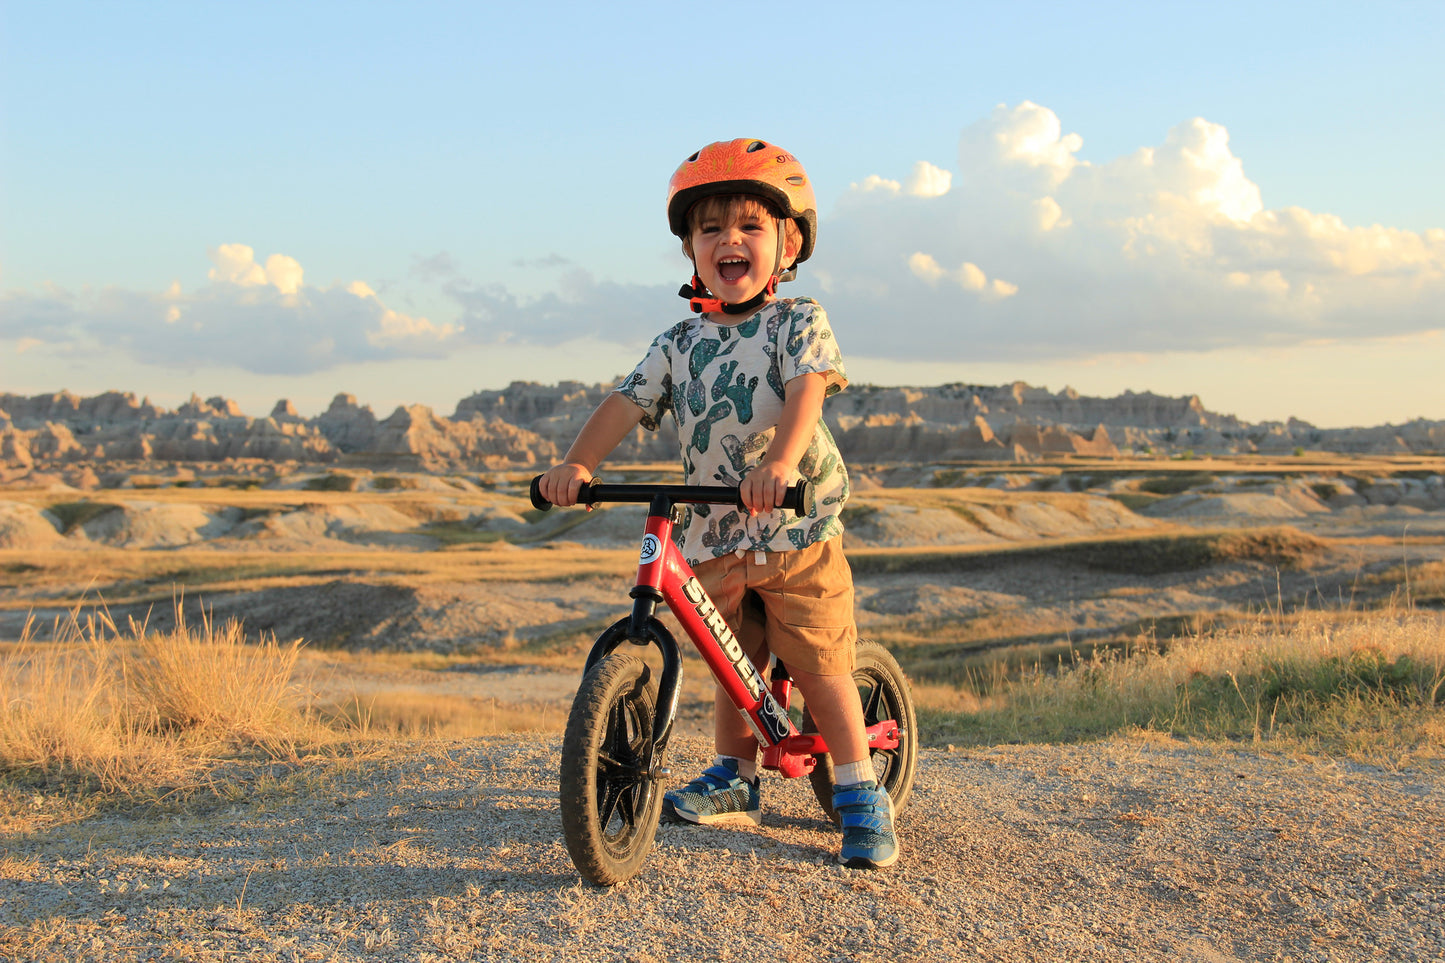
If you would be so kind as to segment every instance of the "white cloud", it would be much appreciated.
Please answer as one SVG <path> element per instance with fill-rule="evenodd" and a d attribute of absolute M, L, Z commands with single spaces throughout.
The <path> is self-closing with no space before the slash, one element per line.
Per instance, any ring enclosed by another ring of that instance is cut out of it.
<path fill-rule="evenodd" d="M 1028 362 L 1119 354 L 1183 353 L 1406 335 L 1439 328 L 1445 313 L 1445 228 L 1416 232 L 1383 226 L 1351 226 L 1331 213 L 1268 206 L 1222 125 L 1195 117 L 1161 133 L 1159 142 L 1098 163 L 1079 158 L 1084 141 L 1046 107 L 1026 102 L 1001 107 L 961 131 L 953 169 L 920 159 L 904 172 L 863 173 L 839 198 L 821 197 L 818 253 L 782 293 L 820 296 L 848 356 L 904 360 L 924 354 L 937 363 Z M 222 244 L 209 251 L 212 267 L 200 285 L 176 282 L 163 291 L 37 289 L 0 294 L 0 338 L 26 338 L 77 353 L 121 352 L 146 364 L 225 362 L 252 372 L 310 372 L 347 364 L 448 357 L 468 345 L 553 345 L 589 335 L 616 345 L 642 345 L 686 312 L 675 292 L 686 270 L 648 286 L 607 283 L 558 256 L 523 261 L 524 269 L 556 272 L 551 292 L 527 299 L 502 284 L 467 279 L 445 252 L 412 264 L 409 283 L 426 286 L 428 313 L 413 309 L 404 291 L 359 281 L 325 287 L 310 285 L 297 259 L 274 253 L 261 260 L 247 244 Z"/>
<path fill-rule="evenodd" d="M 936 284 L 947 274 L 933 257 L 921 252 L 915 252 L 909 259 L 909 266 L 914 275 L 932 284 Z"/>
<path fill-rule="evenodd" d="M 267 258 L 265 273 L 267 282 L 284 294 L 295 294 L 300 289 L 303 278 L 303 272 L 299 263 L 292 258 L 282 255 L 274 254 Z"/>
<path fill-rule="evenodd" d="M 266 284 L 265 270 L 254 261 L 254 249 L 244 244 L 222 244 L 209 250 L 208 254 L 215 265 L 208 273 L 209 279 L 245 286 L 254 286 Z"/>
<path fill-rule="evenodd" d="M 958 268 L 952 271 L 945 270 L 934 258 L 924 252 L 916 252 L 908 259 L 909 268 L 915 276 L 936 287 L 943 280 L 952 281 L 965 291 L 977 293 L 987 300 L 996 300 L 1017 294 L 1017 286 L 997 278 L 989 280 L 981 268 L 971 262 L 965 262 Z"/>
<path fill-rule="evenodd" d="M 952 172 L 937 167 L 926 161 L 917 161 L 905 188 L 908 194 L 921 197 L 935 197 L 945 195 L 951 187 Z"/>
<path fill-rule="evenodd" d="M 448 344 L 462 336 L 464 326 L 452 322 L 436 323 L 389 308 L 364 281 L 324 288 L 305 285 L 303 267 L 293 257 L 275 253 L 259 264 L 251 247 L 243 244 L 220 244 L 208 252 L 213 265 L 204 284 L 188 291 L 178 280 L 158 294 L 111 288 L 71 292 L 49 286 L 40 293 L 10 292 L 0 296 L 0 336 L 19 337 L 27 348 L 48 344 L 76 357 L 122 352 L 139 363 L 158 365 L 229 365 L 260 374 L 299 374 L 356 362 L 444 356 Z"/>
<path fill-rule="evenodd" d="M 1078 158 L 1084 141 L 1045 107 L 1028 102 L 998 109 L 961 132 L 957 165 L 946 192 L 906 190 L 884 173 L 861 178 L 822 219 L 816 259 L 803 267 L 826 278 L 829 309 L 845 351 L 901 359 L 921 349 L 960 360 L 1061 358 L 1101 352 L 1208 350 L 1230 345 L 1295 344 L 1322 337 L 1345 338 L 1400 334 L 1436 327 L 1445 312 L 1445 230 L 1418 233 L 1383 226 L 1351 227 L 1334 215 L 1293 208 L 1269 209 L 1221 125 L 1196 117 L 1165 132 L 1161 142 L 1098 164 Z M 942 182 L 922 161 L 907 185 Z M 911 337 L 896 337 L 903 318 Z"/>
<path fill-rule="evenodd" d="M 207 252 L 215 265 L 207 274 L 211 280 L 247 287 L 270 285 L 284 294 L 296 294 L 303 284 L 303 270 L 295 259 L 285 255 L 273 254 L 267 258 L 264 267 L 255 261 L 254 251 L 248 244 L 221 244 Z M 178 293 L 178 283 L 171 288 Z"/>
<path fill-rule="evenodd" d="M 1074 132 L 1063 136 L 1061 121 L 1052 111 L 1026 100 L 1014 108 L 999 104 L 987 121 L 972 125 L 964 130 L 960 140 L 960 170 L 966 174 L 988 172 L 995 178 L 1005 174 L 1021 183 L 1025 181 L 1037 184 L 1059 183 L 1066 178 L 1080 162 L 1074 155 L 1082 148 L 1082 138 Z"/>
<path fill-rule="evenodd" d="M 1072 221 L 1064 215 L 1061 207 L 1054 198 L 1046 196 L 1033 201 L 1031 205 L 1036 216 L 1038 228 L 1045 232 L 1060 228 L 1065 228 L 1071 225 Z"/>
<path fill-rule="evenodd" d="M 869 175 L 862 182 L 851 185 L 850 189 L 856 192 L 868 193 L 879 192 L 887 194 L 898 194 L 903 188 L 899 181 L 886 179 L 876 175 Z"/>

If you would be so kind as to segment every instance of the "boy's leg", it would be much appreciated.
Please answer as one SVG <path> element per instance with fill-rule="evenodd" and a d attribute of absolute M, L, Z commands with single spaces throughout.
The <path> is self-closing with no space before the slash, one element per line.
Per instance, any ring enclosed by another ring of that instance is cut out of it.
<path fill-rule="evenodd" d="M 757 737 L 720 685 L 715 688 L 714 734 L 718 758 L 697 779 L 664 795 L 663 816 L 671 821 L 708 824 L 745 819 L 761 825 L 759 781 L 757 771 Z M 762 616 L 747 598 L 744 568 L 736 557 L 729 556 L 699 564 L 694 572 L 723 617 L 756 662 L 760 652 L 763 665 L 767 661 L 766 648 L 762 641 Z"/>
<path fill-rule="evenodd" d="M 718 757 L 700 776 L 681 788 L 671 790 L 664 794 L 663 815 L 666 820 L 706 825 L 741 820 L 761 825 L 760 788 L 756 763 L 757 743 L 756 738 L 723 690 L 718 686 L 715 698 L 715 741 Z"/>
<path fill-rule="evenodd" d="M 828 745 L 834 766 L 835 782 L 832 802 L 844 830 L 839 861 L 852 868 L 880 869 L 891 865 L 898 859 L 899 849 L 893 825 L 893 805 L 885 790 L 877 784 L 868 752 L 866 731 L 860 698 L 852 675 L 823 675 L 793 671 L 794 680 L 803 694 L 809 711 Z"/>
<path fill-rule="evenodd" d="M 804 697 L 810 714 L 827 743 L 835 766 L 869 759 L 866 730 L 859 693 L 851 675 L 820 675 L 790 667 L 790 674 Z"/>
<path fill-rule="evenodd" d="M 764 632 L 766 614 L 756 596 L 747 587 L 748 570 L 745 562 L 731 555 L 701 563 L 695 570 L 699 580 L 742 647 L 756 666 L 766 669 L 769 658 Z M 716 686 L 714 722 L 715 748 L 720 756 L 741 760 L 744 777 L 756 777 L 756 757 L 759 748 L 756 735 L 721 686 Z"/>
<path fill-rule="evenodd" d="M 744 775 L 752 779 L 756 774 L 757 738 L 722 686 L 715 686 L 715 749 L 720 756 L 731 757 L 753 764 L 751 773 L 744 771 Z"/>
<path fill-rule="evenodd" d="M 781 554 L 767 562 L 769 570 L 752 584 L 767 608 L 767 645 L 788 668 L 830 750 L 835 774 L 833 805 L 843 827 L 842 862 L 854 868 L 879 868 L 893 864 L 899 855 L 892 823 L 892 804 L 886 792 L 878 787 L 869 754 L 861 702 L 853 674 L 856 633 L 852 576 L 838 538 Z"/>

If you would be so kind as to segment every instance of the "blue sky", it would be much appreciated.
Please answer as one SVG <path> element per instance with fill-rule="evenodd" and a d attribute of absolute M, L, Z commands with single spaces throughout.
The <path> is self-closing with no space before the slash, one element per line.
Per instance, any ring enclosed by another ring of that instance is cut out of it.
<path fill-rule="evenodd" d="M 1440 183 L 1445 95 L 1434 60 L 1445 46 L 1445 5 L 1437 3 L 983 4 L 463 4 L 455 3 L 0 3 L 0 393 L 132 391 L 173 406 L 193 392 L 231 396 L 257 416 L 283 396 L 313 414 L 344 390 L 379 410 L 419 401 L 447 415 L 465 394 L 515 379 L 603 381 L 628 370 L 651 336 L 684 314 L 674 292 L 688 272 L 662 217 L 666 179 L 681 158 L 708 141 L 745 135 L 777 141 L 807 164 L 820 200 L 819 252 L 785 293 L 814 295 L 828 308 L 855 380 L 877 383 L 1028 382 L 1104 395 L 1127 389 L 1201 395 L 1207 405 L 1253 421 L 1297 416 L 1325 425 L 1445 418 L 1445 195 Z"/>

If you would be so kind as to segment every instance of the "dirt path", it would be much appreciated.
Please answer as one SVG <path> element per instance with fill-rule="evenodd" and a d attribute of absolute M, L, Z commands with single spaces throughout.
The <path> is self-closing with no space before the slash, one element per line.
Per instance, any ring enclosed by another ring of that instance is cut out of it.
<path fill-rule="evenodd" d="M 884 874 L 857 873 L 834 866 L 835 835 L 802 781 L 765 784 L 765 825 L 759 830 L 664 827 L 642 875 L 609 891 L 579 883 L 559 837 L 556 791 L 557 740 L 549 736 L 533 747 L 511 739 L 400 749 L 387 761 L 317 763 L 289 773 L 262 769 L 249 796 L 209 806 L 69 819 L 62 798 L 11 799 L 0 822 L 0 958 L 8 960 L 631 960 L 1173 960 L 1445 960 L 1445 768 L 1391 772 L 1333 760 L 1298 760 L 1149 739 L 1115 739 L 1104 744 L 924 751 L 914 802 L 899 818 L 905 858 Z M 672 758 L 680 774 L 701 763 L 704 744 L 689 738 Z"/>

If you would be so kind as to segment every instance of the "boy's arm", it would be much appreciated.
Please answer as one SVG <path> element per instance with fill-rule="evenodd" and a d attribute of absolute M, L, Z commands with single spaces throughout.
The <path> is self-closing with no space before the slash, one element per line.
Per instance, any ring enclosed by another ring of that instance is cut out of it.
<path fill-rule="evenodd" d="M 742 500 L 752 513 L 770 511 L 784 502 L 789 485 L 798 478 L 797 466 L 811 444 L 826 393 L 827 377 L 824 373 L 805 373 L 786 382 L 784 406 L 772 441 L 762 462 L 743 479 L 740 488 Z"/>
<path fill-rule="evenodd" d="M 541 476 L 539 487 L 541 495 L 555 506 L 566 507 L 576 503 L 582 485 L 592 479 L 595 469 L 640 422 L 644 413 L 642 408 L 624 395 L 609 393 L 586 422 L 560 464 L 556 465 Z"/>

